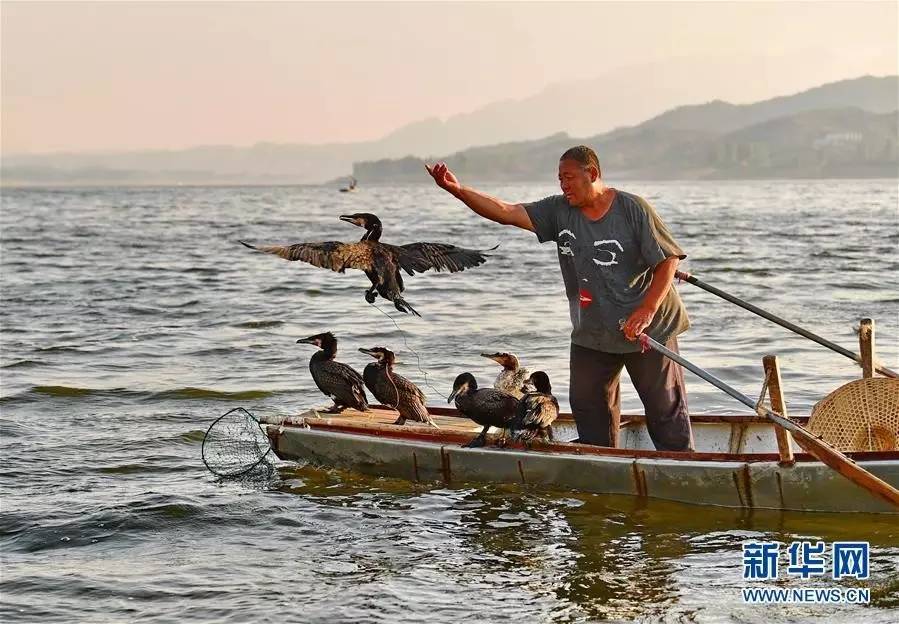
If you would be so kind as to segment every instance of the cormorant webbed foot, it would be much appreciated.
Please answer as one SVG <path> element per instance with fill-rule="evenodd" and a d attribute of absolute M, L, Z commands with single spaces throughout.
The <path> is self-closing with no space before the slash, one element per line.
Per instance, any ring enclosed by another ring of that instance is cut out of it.
<path fill-rule="evenodd" d="M 479 435 L 466 444 L 461 445 L 464 448 L 476 448 L 485 446 L 486 442 L 486 436 L 483 434 L 479 434 Z"/>
<path fill-rule="evenodd" d="M 404 313 L 411 313 L 416 316 L 421 317 L 421 315 L 410 305 L 403 299 L 398 297 L 394 299 L 394 304 L 396 309 Z"/>

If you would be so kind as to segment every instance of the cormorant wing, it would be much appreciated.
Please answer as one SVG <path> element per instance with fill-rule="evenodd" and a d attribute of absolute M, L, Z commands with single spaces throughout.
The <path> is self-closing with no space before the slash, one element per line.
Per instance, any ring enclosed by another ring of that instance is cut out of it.
<path fill-rule="evenodd" d="M 408 395 L 412 394 L 416 395 L 422 404 L 425 404 L 426 398 L 424 394 L 418 386 L 406 378 L 393 372 L 390 375 L 390 380 L 394 383 L 401 394 Z"/>
<path fill-rule="evenodd" d="M 276 255 L 286 260 L 293 261 L 303 261 L 318 267 L 342 273 L 348 268 L 363 270 L 371 270 L 373 265 L 373 254 L 370 246 L 360 242 L 347 243 L 336 241 L 301 243 L 285 246 L 274 245 L 268 246 L 255 246 L 243 241 L 238 241 L 246 247 L 265 253 Z"/>
<path fill-rule="evenodd" d="M 363 378 L 357 371 L 350 366 L 341 362 L 334 361 L 326 362 L 326 368 L 330 371 L 344 379 L 349 380 L 358 385 L 364 386 Z"/>
<path fill-rule="evenodd" d="M 520 423 L 522 428 L 527 428 L 531 426 L 543 428 L 551 425 L 553 421 L 557 418 L 559 410 L 558 403 L 554 396 L 538 393 L 530 393 L 521 398 L 524 414 Z"/>
<path fill-rule="evenodd" d="M 519 400 L 507 392 L 490 388 L 485 388 L 478 391 L 483 393 L 483 404 L 491 411 L 506 414 L 508 419 L 513 418 L 519 404 Z"/>
<path fill-rule="evenodd" d="M 456 272 L 483 264 L 489 256 L 481 251 L 458 247 L 450 244 L 426 242 L 418 242 L 399 246 L 385 245 L 394 253 L 401 268 L 407 271 L 410 275 L 414 272 L 423 272 L 430 270 Z"/>

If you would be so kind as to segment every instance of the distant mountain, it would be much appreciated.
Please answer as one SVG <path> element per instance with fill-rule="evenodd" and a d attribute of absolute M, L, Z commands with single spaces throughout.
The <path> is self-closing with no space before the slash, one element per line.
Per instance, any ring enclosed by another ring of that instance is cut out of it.
<path fill-rule="evenodd" d="M 817 87 L 794 95 L 779 97 L 749 105 L 734 105 L 718 100 L 706 104 L 683 106 L 667 111 L 648 121 L 648 125 L 673 129 L 709 131 L 722 133 L 791 114 L 812 110 L 856 107 L 873 113 L 886 113 L 899 110 L 899 77 L 878 77 L 867 76 L 852 80 L 846 80 Z"/>
<path fill-rule="evenodd" d="M 586 138 L 573 138 L 563 133 L 538 140 L 475 148 L 440 158 L 465 180 L 534 180 L 554 178 L 559 156 L 568 147 L 582 142 L 597 149 L 605 176 L 609 179 L 701 179 L 853 177 L 899 177 L 899 130 L 896 113 L 873 113 L 856 108 L 806 110 L 747 125 L 736 130 L 719 132 L 709 128 L 695 129 L 659 124 L 657 118 L 634 127 Z M 414 158 L 356 163 L 353 175 L 364 182 L 387 181 L 421 181 L 422 160 Z M 707 105 L 712 111 L 721 111 L 718 102 Z M 722 127 L 739 125 L 733 118 Z M 757 109 L 748 108 L 750 120 Z"/>
<path fill-rule="evenodd" d="M 621 147 L 634 140 L 644 149 L 659 150 L 681 132 L 715 136 L 786 115 L 810 110 L 855 107 L 875 114 L 899 109 L 899 76 L 877 78 L 869 76 L 832 83 L 793 95 L 746 105 L 735 105 L 720 101 L 680 107 L 661 113 L 660 102 L 701 100 L 703 92 L 713 95 L 714 84 L 693 84 L 686 90 L 688 63 L 622 69 L 590 82 L 554 85 L 527 99 L 494 103 L 468 114 L 454 116 L 444 121 L 428 119 L 404 126 L 377 141 L 341 144 L 309 145 L 261 143 L 250 147 L 206 146 L 187 149 L 88 154 L 2 155 L 2 184 L 117 184 L 318 183 L 349 174 L 354 163 L 408 156 L 429 157 L 441 154 L 463 153 L 469 147 L 528 141 L 553 135 L 562 130 L 573 136 L 593 136 L 619 126 L 650 120 L 638 126 L 627 126 L 603 135 L 608 140 L 618 136 Z M 378 179 L 387 179 L 364 164 L 355 174 L 366 171 Z M 665 139 L 656 145 L 647 139 L 653 132 Z"/>

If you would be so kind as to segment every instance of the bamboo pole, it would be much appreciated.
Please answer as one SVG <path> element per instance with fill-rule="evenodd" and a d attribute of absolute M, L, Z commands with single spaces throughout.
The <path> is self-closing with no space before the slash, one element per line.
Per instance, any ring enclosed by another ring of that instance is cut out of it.
<path fill-rule="evenodd" d="M 799 326 L 725 292 L 700 280 L 688 273 L 677 271 L 674 276 L 705 290 L 776 324 L 813 341 L 859 363 L 862 361 L 859 355 L 854 353 Z M 899 378 L 899 373 L 884 366 L 878 366 L 874 369 L 885 377 Z"/>

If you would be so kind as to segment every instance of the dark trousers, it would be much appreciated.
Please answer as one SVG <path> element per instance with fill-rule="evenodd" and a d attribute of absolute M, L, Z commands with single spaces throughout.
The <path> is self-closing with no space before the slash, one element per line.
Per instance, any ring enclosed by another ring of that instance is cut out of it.
<path fill-rule="evenodd" d="M 693 449 L 692 433 L 688 413 L 682 367 L 654 350 L 643 353 L 607 353 L 572 344 L 570 358 L 570 403 L 581 443 L 617 447 L 620 422 L 620 390 L 619 381 L 622 368 L 626 367 L 632 381 L 644 405 L 648 432 L 657 450 L 685 451 Z M 678 352 L 676 336 L 666 342 L 667 349 Z"/>

